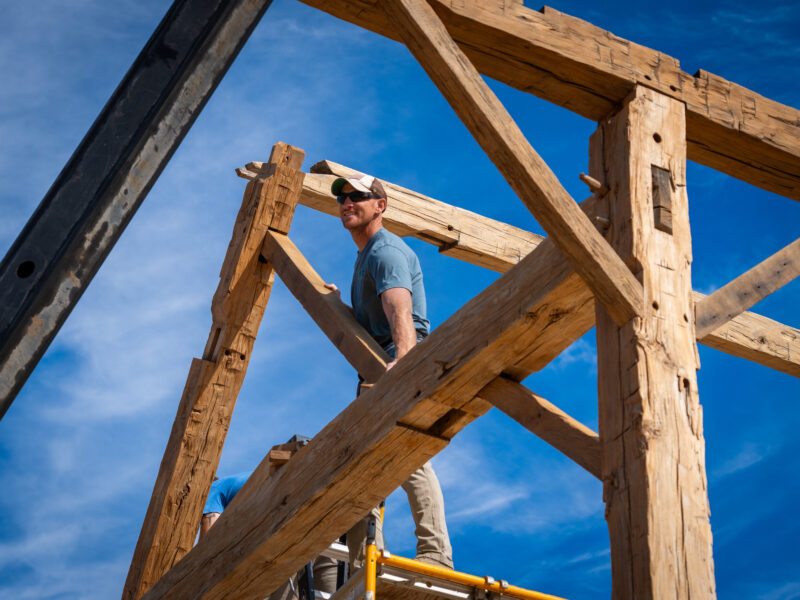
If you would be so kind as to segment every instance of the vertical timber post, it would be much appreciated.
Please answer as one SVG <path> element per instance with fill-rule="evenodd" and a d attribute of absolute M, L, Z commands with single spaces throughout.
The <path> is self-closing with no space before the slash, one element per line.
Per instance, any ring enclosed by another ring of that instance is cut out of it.
<path fill-rule="evenodd" d="M 632 600 L 716 598 L 701 409 L 695 376 L 699 363 L 695 342 L 691 281 L 691 244 L 685 176 L 686 149 L 684 104 L 638 85 L 619 113 L 601 122 L 590 143 L 590 172 L 607 186 L 611 225 L 606 236 L 644 286 L 644 313 L 618 328 L 600 303 L 596 303 L 597 327 L 599 423 L 606 516 L 610 534 L 612 573 L 612 598 Z"/>
<path fill-rule="evenodd" d="M 271 265 L 261 259 L 261 248 L 268 229 L 288 234 L 295 208 L 301 192 L 304 175 L 300 169 L 304 156 L 303 150 L 279 142 L 273 147 L 269 162 L 264 163 L 257 177 L 248 183 L 220 275 L 220 282 L 212 302 L 212 326 L 202 359 L 193 360 L 133 557 L 122 596 L 123 600 L 137 600 L 192 548 L 199 527 L 203 507 L 217 468 L 237 397 L 244 379 L 259 326 L 265 310 L 274 279 L 274 271 Z"/>

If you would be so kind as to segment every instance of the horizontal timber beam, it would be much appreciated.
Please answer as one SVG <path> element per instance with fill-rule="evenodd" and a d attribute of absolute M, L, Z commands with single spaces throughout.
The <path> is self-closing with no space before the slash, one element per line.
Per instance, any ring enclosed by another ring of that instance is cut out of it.
<path fill-rule="evenodd" d="M 705 345 L 727 353 L 800 378 L 800 329 L 789 326 L 752 312 L 745 312 L 697 340 Z M 695 304 L 702 302 L 704 295 L 694 291 Z"/>
<path fill-rule="evenodd" d="M 389 200 L 384 222 L 388 229 L 399 235 L 411 236 L 439 247 L 441 253 L 503 273 L 539 244 L 544 238 L 526 231 L 419 194 L 388 182 L 384 182 Z M 698 342 L 730 354 L 800 378 L 800 330 L 751 312 L 745 312 L 710 334 L 697 338 Z M 311 168 L 323 173 L 307 173 L 305 179 L 300 204 L 334 216 L 338 215 L 336 200 L 330 192 L 330 184 L 335 176 L 348 176 L 359 172 L 329 161 L 322 161 Z M 510 369 L 506 372 L 519 381 L 550 363 L 537 360 L 529 363 L 521 370 Z M 588 310 L 578 312 L 584 320 L 584 334 L 594 326 L 594 310 L 589 306 Z M 236 169 L 239 176 L 251 180 L 261 163 L 250 163 L 247 169 Z M 706 295 L 694 291 L 695 304 L 700 304 Z M 444 241 L 445 231 L 458 240 L 454 243 Z M 592 296 L 585 287 L 579 292 Z M 480 236 L 481 230 L 486 232 L 482 242 Z"/>
<path fill-rule="evenodd" d="M 537 12 L 524 7 L 521 2 L 487 2 L 480 0 L 430 0 L 454 39 L 481 73 L 520 90 L 529 92 L 595 121 L 599 121 L 616 111 L 637 84 L 649 87 L 686 103 L 688 158 L 759 187 L 800 201 L 800 110 L 771 100 L 741 86 L 702 70 L 693 76 L 681 70 L 679 61 L 662 53 L 631 42 L 584 21 L 547 7 Z M 380 4 L 372 0 L 300 0 L 306 4 L 381 35 L 400 41 L 400 33 L 388 19 Z"/>
<path fill-rule="evenodd" d="M 708 296 L 695 306 L 697 338 L 704 337 L 722 325 L 743 312 L 800 275 L 800 237 L 790 244 Z"/>
<path fill-rule="evenodd" d="M 642 286 L 631 271 L 580 209 L 542 158 L 535 151 L 507 111 L 451 36 L 427 0 L 384 0 L 381 5 L 403 32 L 404 42 L 481 147 L 519 197 L 547 232 L 554 243 L 591 289 L 619 326 L 642 314 L 644 308 Z"/>
<path fill-rule="evenodd" d="M 601 462 L 601 446 L 598 434 L 521 384 L 505 377 L 497 377 L 479 392 L 478 396 L 496 407 L 584 468 L 598 479 L 602 479 Z"/>
<path fill-rule="evenodd" d="M 262 463 L 203 541 L 154 585 L 143 598 L 259 599 L 267 595 L 404 481 L 415 469 L 446 446 L 448 439 L 491 407 L 475 396 L 509 364 L 539 349 L 545 355 L 554 351 L 554 344 L 568 345 L 580 334 L 563 308 L 582 282 L 551 242 L 545 241 L 522 261 L 470 301 L 420 343 L 351 404 L 271 478 Z"/>
<path fill-rule="evenodd" d="M 402 236 L 411 236 L 438 247 L 440 253 L 502 273 L 515 264 L 541 243 L 544 237 L 525 230 L 431 198 L 389 182 L 382 180 L 390 201 L 383 216 L 383 225 L 395 234 Z M 320 161 L 311 167 L 305 179 L 300 204 L 338 218 L 338 206 L 330 190 L 333 179 L 330 175 L 349 177 L 364 175 L 357 171 L 330 161 Z M 262 163 L 253 161 L 244 168 L 237 169 L 237 174 L 246 179 L 252 179 Z"/>

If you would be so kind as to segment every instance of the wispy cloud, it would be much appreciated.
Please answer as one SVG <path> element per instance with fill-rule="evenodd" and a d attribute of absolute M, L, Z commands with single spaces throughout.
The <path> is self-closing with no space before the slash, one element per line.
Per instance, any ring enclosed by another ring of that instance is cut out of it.
<path fill-rule="evenodd" d="M 734 457 L 728 460 L 711 472 L 711 478 L 717 480 L 738 473 L 751 467 L 770 457 L 773 452 L 773 448 L 767 444 L 759 444 L 747 443 L 742 448 Z"/>
<path fill-rule="evenodd" d="M 780 585 L 778 588 L 770 590 L 758 596 L 758 600 L 795 600 L 800 598 L 800 582 L 796 581 Z"/>

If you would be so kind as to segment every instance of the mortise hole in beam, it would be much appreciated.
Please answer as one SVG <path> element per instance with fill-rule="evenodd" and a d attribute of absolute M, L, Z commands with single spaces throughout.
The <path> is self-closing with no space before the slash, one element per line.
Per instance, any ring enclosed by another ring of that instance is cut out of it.
<path fill-rule="evenodd" d="M 221 333 L 221 327 L 216 327 L 214 333 L 204 353 L 203 358 L 204 360 L 212 362 L 216 360 L 215 354 Z"/>
<path fill-rule="evenodd" d="M 661 143 L 662 139 L 659 133 L 654 133 L 653 135 L 653 139 L 654 139 L 656 143 Z"/>
<path fill-rule="evenodd" d="M 671 201 L 672 185 L 670 171 L 655 165 L 651 165 L 651 184 L 653 207 L 654 224 L 655 228 L 668 234 L 673 234 L 672 224 Z M 660 142 L 660 137 L 657 133 L 653 135 L 655 140 Z"/>
<path fill-rule="evenodd" d="M 660 309 L 659 308 L 659 305 L 657 301 L 653 301 L 652 303 L 652 307 L 656 310 Z"/>

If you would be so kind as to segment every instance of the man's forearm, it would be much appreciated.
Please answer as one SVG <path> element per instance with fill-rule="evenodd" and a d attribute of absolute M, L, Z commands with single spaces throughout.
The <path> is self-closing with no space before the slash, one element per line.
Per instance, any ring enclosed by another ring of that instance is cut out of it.
<path fill-rule="evenodd" d="M 389 288 L 381 294 L 382 307 L 387 318 L 395 347 L 395 359 L 386 368 L 390 368 L 394 363 L 408 352 L 416 343 L 417 337 L 412 314 L 412 303 L 411 292 L 404 288 Z"/>
<path fill-rule="evenodd" d="M 202 539 L 220 516 L 220 513 L 214 512 L 209 513 L 205 513 L 202 518 L 200 531 L 199 538 Z"/>
<path fill-rule="evenodd" d="M 397 310 L 390 321 L 390 325 L 392 336 L 396 351 L 395 360 L 399 359 L 406 354 L 417 342 L 417 338 L 416 331 L 413 324 L 413 318 L 410 312 L 406 314 L 403 314 Z"/>

